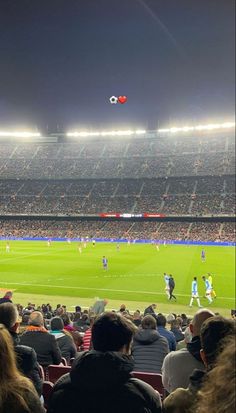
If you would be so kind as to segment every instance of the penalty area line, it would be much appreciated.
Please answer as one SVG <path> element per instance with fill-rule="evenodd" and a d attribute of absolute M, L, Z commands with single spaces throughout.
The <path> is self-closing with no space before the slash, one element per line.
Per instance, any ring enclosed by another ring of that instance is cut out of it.
<path fill-rule="evenodd" d="M 69 286 L 59 285 L 43 284 L 23 283 L 25 282 L 20 283 L 12 282 L 1 282 L 1 284 L 8 285 L 15 285 L 28 286 L 39 287 L 52 288 L 80 290 L 104 291 L 113 292 L 132 293 L 136 293 L 154 295 L 164 295 L 166 291 L 160 292 L 147 291 L 133 290 L 111 289 L 107 288 L 103 288 L 81 287 Z M 181 294 L 175 293 L 180 297 L 189 297 L 192 295 L 190 294 Z M 219 299 L 234 300 L 234 298 L 226 297 L 216 297 Z"/>

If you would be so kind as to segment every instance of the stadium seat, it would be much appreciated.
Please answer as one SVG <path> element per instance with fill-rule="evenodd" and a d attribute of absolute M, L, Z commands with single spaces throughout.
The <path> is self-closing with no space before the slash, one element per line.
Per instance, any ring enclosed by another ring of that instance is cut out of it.
<path fill-rule="evenodd" d="M 44 405 L 45 409 L 47 409 L 49 398 L 52 391 L 53 387 L 54 386 L 52 382 L 48 381 L 44 381 L 43 384 L 43 391 Z"/>
<path fill-rule="evenodd" d="M 70 372 L 71 368 L 71 366 L 55 365 L 49 365 L 48 368 L 48 379 L 53 383 L 54 383 L 63 375 Z"/>
<path fill-rule="evenodd" d="M 162 398 L 164 397 L 164 388 L 162 382 L 162 375 L 157 373 L 138 372 L 132 372 L 132 376 L 141 380 L 142 380 L 150 385 L 156 390 L 159 392 Z"/>
<path fill-rule="evenodd" d="M 45 373 L 44 369 L 41 365 L 37 365 L 39 366 L 39 373 L 40 377 L 44 382 L 45 378 Z"/>
<path fill-rule="evenodd" d="M 69 364 L 71 367 L 75 359 L 74 357 L 70 359 L 70 364 Z"/>
<path fill-rule="evenodd" d="M 61 363 L 65 366 L 69 365 L 68 364 L 66 358 L 62 357 L 61 359 Z"/>

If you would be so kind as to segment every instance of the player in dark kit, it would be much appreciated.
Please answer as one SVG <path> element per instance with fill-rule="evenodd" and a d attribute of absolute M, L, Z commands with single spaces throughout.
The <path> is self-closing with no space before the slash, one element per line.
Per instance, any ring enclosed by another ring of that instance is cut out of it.
<path fill-rule="evenodd" d="M 172 275 L 170 273 L 169 280 L 169 299 L 170 301 L 173 297 L 176 301 L 176 297 L 177 296 L 173 295 L 173 293 L 175 286 L 175 282 Z"/>
<path fill-rule="evenodd" d="M 108 260 L 104 255 L 102 259 L 103 268 L 104 270 L 108 270 Z"/>

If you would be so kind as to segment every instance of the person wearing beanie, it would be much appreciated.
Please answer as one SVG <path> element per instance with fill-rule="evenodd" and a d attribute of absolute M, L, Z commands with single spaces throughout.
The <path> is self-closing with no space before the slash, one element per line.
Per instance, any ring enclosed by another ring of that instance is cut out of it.
<path fill-rule="evenodd" d="M 64 325 L 63 321 L 60 316 L 56 316 L 51 319 L 50 326 L 50 334 L 52 334 L 55 338 L 57 342 L 62 355 L 65 359 L 69 362 L 71 358 L 74 358 L 76 354 L 76 347 L 72 338 L 71 334 L 64 329 Z"/>

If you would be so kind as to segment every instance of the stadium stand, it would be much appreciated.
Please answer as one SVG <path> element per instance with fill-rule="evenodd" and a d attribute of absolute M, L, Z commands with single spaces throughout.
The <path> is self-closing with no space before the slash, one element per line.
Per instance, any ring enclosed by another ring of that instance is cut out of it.
<path fill-rule="evenodd" d="M 159 136 L 148 133 L 144 136 L 131 139 L 123 138 L 118 142 L 109 136 L 98 140 L 87 140 L 71 141 L 66 137 L 54 139 L 54 142 L 29 142 L 2 142 L 0 149 L 0 214 L 2 218 L 0 236 L 48 236 L 75 237 L 79 236 L 140 239 L 138 238 L 166 239 L 221 240 L 233 240 L 235 234 L 231 230 L 231 224 L 225 220 L 226 216 L 234 217 L 235 210 L 234 150 L 235 146 L 233 133 L 214 132 L 185 137 L 180 135 L 170 136 Z M 158 213 L 168 216 L 178 216 L 182 222 L 184 216 L 193 217 L 192 222 L 158 223 L 144 222 L 140 223 L 132 222 L 79 221 L 81 215 L 88 216 L 114 212 L 135 214 Z M 220 223 L 196 223 L 193 218 L 203 216 L 223 218 Z M 22 220 L 17 223 L 13 215 L 34 215 L 35 221 Z M 78 217 L 78 221 L 56 221 L 58 215 Z M 51 217 L 50 221 L 39 220 L 46 215 Z M 5 220 L 6 216 L 12 217 L 12 221 Z"/>

